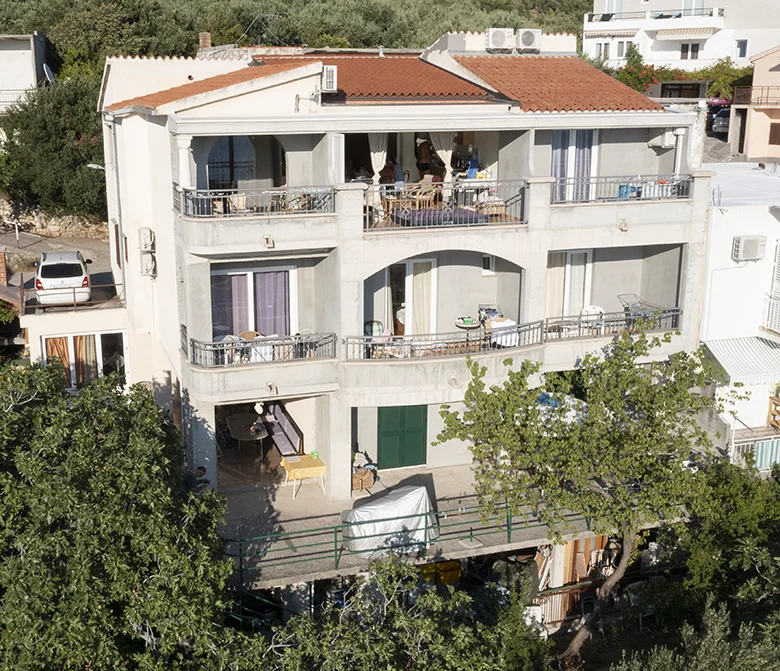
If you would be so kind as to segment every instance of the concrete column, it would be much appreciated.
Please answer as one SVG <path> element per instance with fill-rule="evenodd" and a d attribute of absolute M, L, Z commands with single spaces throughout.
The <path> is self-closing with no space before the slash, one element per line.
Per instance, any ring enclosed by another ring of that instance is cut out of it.
<path fill-rule="evenodd" d="M 343 399 L 340 393 L 335 393 L 322 400 L 327 403 L 327 417 L 329 440 L 327 463 L 328 472 L 327 481 L 327 487 L 328 495 L 331 500 L 351 500 L 351 474 L 352 460 L 351 437 L 351 408 Z"/>
<path fill-rule="evenodd" d="M 336 209 L 338 216 L 339 259 L 338 270 L 339 319 L 338 332 L 342 337 L 363 334 L 363 266 L 365 262 L 363 246 L 363 216 L 366 185 L 359 183 L 338 185 L 336 197 Z"/>
<path fill-rule="evenodd" d="M 534 265 L 523 269 L 520 323 L 527 323 L 544 319 L 546 315 L 547 296 L 547 251 L 542 251 L 534 257 Z"/>
<path fill-rule="evenodd" d="M 184 270 L 184 279 L 186 295 L 185 308 L 188 337 L 201 341 L 208 342 L 212 341 L 210 285 L 210 265 L 207 259 L 188 255 L 186 259 Z"/>
<path fill-rule="evenodd" d="M 683 156 L 684 142 L 684 138 L 686 131 L 685 127 L 674 129 L 675 143 L 674 168 L 673 171 L 675 175 L 679 175 L 681 169 Z"/>
<path fill-rule="evenodd" d="M 191 163 L 192 161 L 191 153 L 192 135 L 176 135 L 176 143 L 178 154 L 178 183 L 181 188 L 194 188 Z"/>
<path fill-rule="evenodd" d="M 550 224 L 551 190 L 555 180 L 553 177 L 530 177 L 526 179 L 527 186 L 526 195 L 526 218 L 528 222 L 528 226 L 533 229 L 540 230 L 548 229 Z"/>
<path fill-rule="evenodd" d="M 207 468 L 205 478 L 210 480 L 209 488 L 216 489 L 218 483 L 216 442 L 215 437 L 215 416 L 213 404 L 198 401 L 185 395 L 183 403 L 185 407 L 186 434 L 189 438 L 187 447 L 188 461 L 188 469 L 194 469 L 200 466 Z"/>

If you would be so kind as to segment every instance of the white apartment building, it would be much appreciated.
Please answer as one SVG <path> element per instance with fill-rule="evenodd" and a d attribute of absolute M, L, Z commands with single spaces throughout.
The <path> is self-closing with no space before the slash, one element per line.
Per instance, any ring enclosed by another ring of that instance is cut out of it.
<path fill-rule="evenodd" d="M 33 359 L 66 353 L 74 384 L 120 365 L 130 382 L 146 381 L 184 429 L 189 464 L 205 466 L 211 483 L 226 491 L 249 491 L 255 518 L 274 515 L 315 518 L 329 506 L 349 507 L 353 454 L 366 451 L 389 481 L 397 473 L 468 469 L 472 459 L 467 444 L 432 445 L 441 427 L 440 406 L 461 403 L 468 381 L 467 354 L 486 366 L 488 384 L 503 379 L 506 358 L 538 360 L 546 371 L 572 369 L 580 357 L 649 315 L 656 331 L 681 331 L 663 354 L 698 345 L 705 237 L 710 201 L 710 173 L 700 171 L 701 119 L 694 113 L 672 113 L 574 57 L 574 36 L 543 36 L 535 51 L 486 50 L 486 35 L 448 34 L 422 53 L 308 51 L 222 55 L 214 60 L 108 58 L 99 108 L 103 116 L 113 275 L 96 309 L 56 310 L 24 315 Z M 327 469 L 323 492 L 306 501 L 277 491 L 279 454 L 271 445 L 237 461 L 229 416 L 252 411 L 259 402 L 286 433 L 278 438 L 304 453 L 317 452 Z M 546 531 L 514 536 L 513 546 L 533 545 Z"/>
<path fill-rule="evenodd" d="M 584 21 L 582 49 L 588 56 L 604 58 L 607 65 L 617 67 L 624 65 L 628 47 L 632 42 L 642 55 L 645 62 L 653 65 L 692 70 L 708 66 L 721 59 L 729 58 L 740 66 L 749 66 L 751 57 L 775 45 L 780 24 L 780 10 L 774 0 L 594 0 L 593 12 L 585 15 Z M 686 91 L 676 92 L 673 87 L 684 85 L 670 82 L 661 97 L 697 98 Z"/>
<path fill-rule="evenodd" d="M 701 338 L 710 354 L 720 365 L 724 378 L 722 393 L 735 392 L 746 397 L 727 405 L 721 417 L 726 424 L 731 457 L 735 463 L 743 463 L 748 447 L 755 451 L 755 465 L 763 471 L 780 462 L 780 402 L 778 391 L 780 383 L 780 196 L 778 174 L 757 169 L 753 163 L 707 165 L 717 173 L 713 180 L 713 205 L 707 244 L 706 290 L 702 315 Z"/>
<path fill-rule="evenodd" d="M 6 107 L 17 101 L 28 89 L 37 87 L 38 83 L 44 80 L 45 39 L 43 35 L 36 32 L 31 35 L 0 35 L 0 113 Z"/>

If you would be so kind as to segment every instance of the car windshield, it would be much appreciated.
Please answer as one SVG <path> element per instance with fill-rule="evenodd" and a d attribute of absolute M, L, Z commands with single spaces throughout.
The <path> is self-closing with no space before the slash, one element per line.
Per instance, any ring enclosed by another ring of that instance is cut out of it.
<path fill-rule="evenodd" d="M 50 279 L 60 279 L 80 277 L 85 274 L 81 264 L 75 263 L 56 263 L 41 266 L 40 271 L 40 277 Z"/>
<path fill-rule="evenodd" d="M 728 110 L 722 110 L 716 114 L 716 118 L 728 118 L 730 115 L 730 111 Z"/>

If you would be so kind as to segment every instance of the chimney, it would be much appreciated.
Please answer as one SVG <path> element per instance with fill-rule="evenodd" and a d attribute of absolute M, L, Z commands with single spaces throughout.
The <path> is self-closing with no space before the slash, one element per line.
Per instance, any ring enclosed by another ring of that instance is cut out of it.
<path fill-rule="evenodd" d="M 7 275 L 6 260 L 6 256 L 5 252 L 0 252 L 0 285 L 7 286 Z"/>
<path fill-rule="evenodd" d="M 199 48 L 204 49 L 212 47 L 211 40 L 211 32 L 200 32 L 199 35 Z"/>

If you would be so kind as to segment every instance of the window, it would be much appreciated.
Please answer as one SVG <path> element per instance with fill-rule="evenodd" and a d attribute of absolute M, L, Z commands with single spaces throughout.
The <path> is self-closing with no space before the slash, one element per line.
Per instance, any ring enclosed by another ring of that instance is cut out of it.
<path fill-rule="evenodd" d="M 686 43 L 682 43 L 684 44 L 681 44 L 681 49 L 680 56 L 681 60 L 688 60 L 689 56 L 689 47 L 690 45 Z"/>
<path fill-rule="evenodd" d="M 692 43 L 690 46 L 690 59 L 692 60 L 696 60 L 698 59 L 699 49 L 699 44 L 697 43 Z"/>
<path fill-rule="evenodd" d="M 79 385 L 90 383 L 99 377 L 115 373 L 119 376 L 120 382 L 124 384 L 126 377 L 124 336 L 122 332 L 108 333 L 58 336 L 44 338 L 44 349 L 46 362 L 55 357 L 61 361 L 65 369 L 65 375 L 68 387 L 73 388 Z"/>
<path fill-rule="evenodd" d="M 121 260 L 121 255 L 120 236 L 119 225 L 116 221 L 114 224 L 114 238 L 115 258 L 117 266 L 121 268 L 122 263 Z"/>
<path fill-rule="evenodd" d="M 620 58 L 624 58 L 625 50 L 625 42 L 623 41 L 618 41 L 617 46 L 617 57 Z"/>
<path fill-rule="evenodd" d="M 603 46 L 601 42 L 596 43 L 596 57 L 601 58 L 603 54 Z"/>
<path fill-rule="evenodd" d="M 610 56 L 610 43 L 606 42 L 605 42 L 603 46 L 603 56 L 605 60 L 608 60 Z"/>
<path fill-rule="evenodd" d="M 127 236 L 123 236 L 124 257 L 126 263 L 129 262 L 129 252 L 128 241 Z"/>
<path fill-rule="evenodd" d="M 771 123 L 770 126 L 769 139 L 768 144 L 773 145 L 780 145 L 780 123 Z"/>
<path fill-rule="evenodd" d="M 700 93 L 700 86 L 696 83 L 663 83 L 661 86 L 661 98 L 698 98 Z"/>
<path fill-rule="evenodd" d="M 552 131 L 552 138 L 551 175 L 556 180 L 553 188 L 552 203 L 575 202 L 587 202 L 590 198 L 592 185 L 591 176 L 596 173 L 598 141 L 597 131 L 588 129 L 573 131 Z"/>
<path fill-rule="evenodd" d="M 482 276 L 488 276 L 495 274 L 495 255 L 482 255 Z"/>
<path fill-rule="evenodd" d="M 736 54 L 737 58 L 743 59 L 747 57 L 747 50 L 748 40 L 736 40 Z"/>

